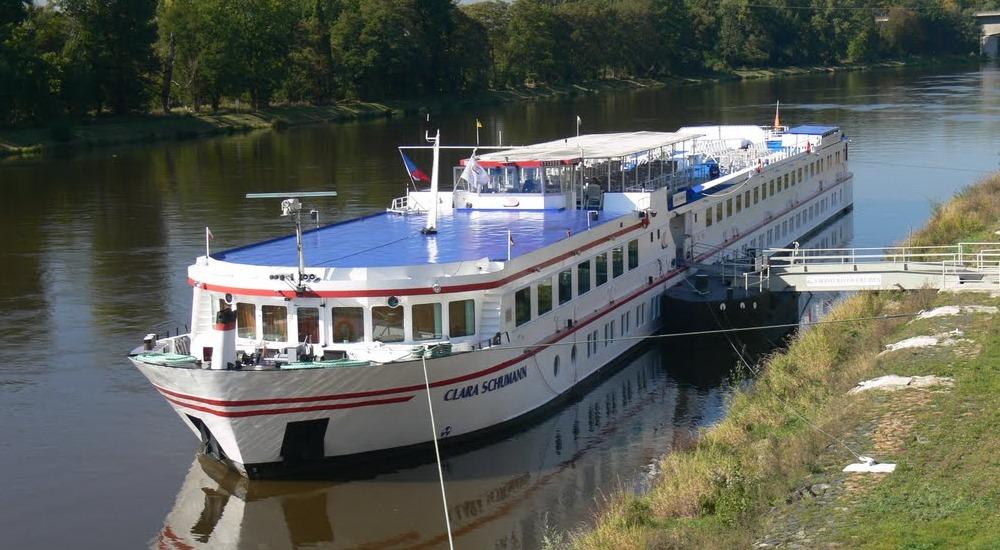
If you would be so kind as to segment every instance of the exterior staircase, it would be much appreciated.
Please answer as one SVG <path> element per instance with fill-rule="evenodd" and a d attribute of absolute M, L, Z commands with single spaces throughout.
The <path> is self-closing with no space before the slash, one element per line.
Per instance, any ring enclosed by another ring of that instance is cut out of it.
<path fill-rule="evenodd" d="M 501 302 L 500 296 L 488 293 L 484 295 L 480 317 L 479 329 L 480 339 L 483 347 L 489 346 L 492 339 L 497 333 L 501 332 L 502 323 Z"/>

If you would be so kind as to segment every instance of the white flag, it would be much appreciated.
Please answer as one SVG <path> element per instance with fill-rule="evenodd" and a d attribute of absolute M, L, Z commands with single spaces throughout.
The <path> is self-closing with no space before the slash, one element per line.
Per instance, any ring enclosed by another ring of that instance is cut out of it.
<path fill-rule="evenodd" d="M 490 183 L 490 178 L 487 170 L 480 165 L 479 164 L 474 156 L 468 160 L 464 169 L 460 177 L 470 184 L 484 185 Z"/>
<path fill-rule="evenodd" d="M 214 240 L 214 235 L 211 230 L 207 227 L 206 228 L 206 237 L 211 240 Z"/>

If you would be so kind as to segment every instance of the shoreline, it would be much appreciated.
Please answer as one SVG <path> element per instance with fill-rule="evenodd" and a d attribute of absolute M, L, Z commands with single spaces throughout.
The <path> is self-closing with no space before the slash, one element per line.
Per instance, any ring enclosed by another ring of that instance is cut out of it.
<path fill-rule="evenodd" d="M 564 538 L 557 548 L 738 547 L 744 548 L 807 547 L 957 547 L 975 541 L 983 547 L 1000 544 L 1000 520 L 994 512 L 1000 504 L 1000 492 L 983 486 L 1000 474 L 1000 439 L 984 437 L 1000 418 L 1000 356 L 999 293 L 911 291 L 857 293 L 838 304 L 827 319 L 847 322 L 817 325 L 797 335 L 788 348 L 769 357 L 751 386 L 734 394 L 724 420 L 700 433 L 693 445 L 661 457 L 658 477 L 645 495 L 621 494 L 611 499 L 592 527 Z M 967 241 L 996 241 L 1000 208 L 1000 176 L 999 172 L 963 190 L 940 207 L 908 243 L 919 246 Z M 848 392 L 861 382 L 887 375 L 947 377 L 947 387 L 908 387 L 895 391 Z M 892 474 L 847 474 L 841 468 L 857 461 L 854 452 L 899 465 Z M 930 334 L 947 343 L 887 352 L 887 344 Z M 917 311 L 946 307 L 959 313 L 918 318 Z M 907 317 L 868 322 L 849 320 L 891 315 Z"/>
<path fill-rule="evenodd" d="M 265 130 L 280 130 L 294 126 L 359 121 L 416 115 L 428 112 L 448 112 L 485 105 L 564 99 L 584 95 L 633 90 L 689 86 L 826 73 L 888 70 L 932 66 L 958 66 L 980 62 L 978 58 L 962 57 L 920 58 L 851 65 L 742 69 L 724 73 L 709 73 L 684 77 L 617 79 L 561 85 L 543 85 L 514 89 L 490 90 L 474 98 L 431 98 L 381 102 L 345 101 L 323 106 L 301 105 L 274 106 L 260 111 L 222 109 L 216 113 L 192 113 L 184 111 L 168 114 L 135 115 L 92 119 L 56 130 L 49 127 L 15 128 L 0 128 L 0 159 L 42 157 L 111 146 L 185 140 Z"/>

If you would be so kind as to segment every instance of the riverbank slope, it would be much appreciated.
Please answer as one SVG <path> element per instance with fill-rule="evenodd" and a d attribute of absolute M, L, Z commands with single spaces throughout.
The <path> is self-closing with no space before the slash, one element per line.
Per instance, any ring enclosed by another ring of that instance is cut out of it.
<path fill-rule="evenodd" d="M 939 57 L 935 58 L 920 58 L 864 64 L 748 69 L 740 69 L 730 72 L 657 79 L 635 78 L 602 80 L 569 85 L 547 85 L 486 91 L 472 98 L 427 98 L 419 100 L 375 102 L 347 101 L 325 106 L 297 105 L 276 106 L 257 111 L 226 108 L 214 113 L 175 112 L 170 114 L 155 114 L 120 117 L 105 117 L 80 121 L 58 121 L 47 127 L 15 128 L 0 128 L 0 157 L 41 155 L 108 146 L 161 141 L 191 139 L 259 130 L 282 129 L 291 126 L 373 119 L 431 112 L 464 111 L 473 116 L 475 107 L 513 102 L 548 100 L 615 91 L 715 83 L 732 80 L 747 80 L 850 71 L 881 70 L 936 65 L 959 65 L 979 62 L 977 58 L 961 57 Z"/>
<path fill-rule="evenodd" d="M 998 295 L 919 292 L 861 293 L 841 302 L 823 324 L 802 332 L 786 350 L 769 358 L 754 383 L 733 397 L 726 419 L 704 432 L 690 450 L 671 453 L 662 460 L 659 476 L 648 495 L 615 497 L 592 530 L 571 537 L 565 545 L 579 548 L 722 547 L 811 547 L 837 545 L 848 547 L 1000 547 L 1000 492 L 992 481 L 1000 475 L 1000 439 L 994 436 L 1000 413 L 1000 329 L 997 319 Z M 911 238 L 913 245 L 950 244 L 961 240 L 994 241 L 1000 225 L 1000 173 L 973 185 L 937 209 L 926 227 Z M 950 378 L 950 385 L 848 394 L 859 382 L 889 374 L 904 376 L 933 375 Z M 852 452 L 899 464 L 893 474 L 844 474 L 841 468 L 857 460 Z M 939 345 L 886 352 L 885 345 L 916 336 L 938 336 Z M 917 311 L 950 305 L 954 314 L 917 318 Z"/>

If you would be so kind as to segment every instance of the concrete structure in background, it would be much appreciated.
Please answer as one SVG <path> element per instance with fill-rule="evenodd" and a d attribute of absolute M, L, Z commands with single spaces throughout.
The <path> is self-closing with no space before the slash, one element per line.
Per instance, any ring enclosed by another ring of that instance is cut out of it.
<path fill-rule="evenodd" d="M 976 23 L 981 27 L 981 53 L 994 58 L 1000 57 L 1000 11 L 991 11 L 987 12 L 979 12 L 975 14 Z"/>

